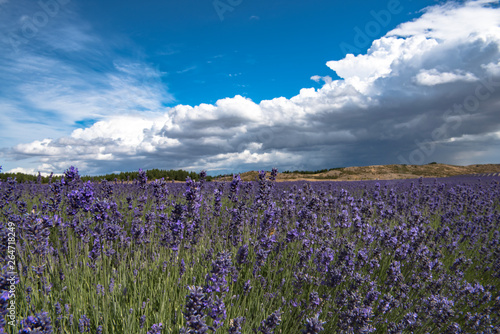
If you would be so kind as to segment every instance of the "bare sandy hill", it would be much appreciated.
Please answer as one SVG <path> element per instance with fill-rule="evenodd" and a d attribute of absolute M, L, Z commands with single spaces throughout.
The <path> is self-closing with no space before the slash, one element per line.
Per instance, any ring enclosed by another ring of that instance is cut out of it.
<path fill-rule="evenodd" d="M 316 181 L 335 180 L 339 181 L 360 180 L 380 180 L 403 179 L 426 177 L 428 178 L 475 174 L 480 175 L 500 173 L 500 164 L 489 164 L 462 166 L 458 166 L 434 163 L 425 165 L 378 165 L 359 167 L 348 167 L 331 169 L 327 171 L 319 173 L 313 173 L 287 172 L 278 174 L 277 181 L 296 181 L 301 180 Z M 252 171 L 240 174 L 242 180 L 247 181 L 257 180 L 258 175 L 258 171 Z M 220 177 L 220 180 L 228 181 L 232 180 L 230 176 Z"/>

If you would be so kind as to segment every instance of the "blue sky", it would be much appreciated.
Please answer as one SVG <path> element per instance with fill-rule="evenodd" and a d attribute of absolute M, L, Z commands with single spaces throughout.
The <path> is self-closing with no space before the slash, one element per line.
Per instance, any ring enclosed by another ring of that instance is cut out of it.
<path fill-rule="evenodd" d="M 0 163 L 5 171 L 59 173 L 73 164 L 86 174 L 153 168 L 205 169 L 214 174 L 277 167 L 281 169 L 318 169 L 342 166 L 399 163 L 427 163 L 433 161 L 456 164 L 499 163 L 500 117 L 499 107 L 500 43 L 500 14 L 497 1 L 351 1 L 347 3 L 320 0 L 302 1 L 260 1 L 238 0 L 195 1 L 154 1 L 0 0 Z"/>

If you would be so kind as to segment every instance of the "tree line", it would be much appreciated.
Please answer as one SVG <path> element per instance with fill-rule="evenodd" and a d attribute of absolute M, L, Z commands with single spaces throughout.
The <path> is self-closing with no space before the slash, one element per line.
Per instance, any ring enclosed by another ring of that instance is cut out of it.
<path fill-rule="evenodd" d="M 152 169 L 146 171 L 146 175 L 149 181 L 165 178 L 166 181 L 185 181 L 188 176 L 192 179 L 198 181 L 199 179 L 199 173 L 182 170 L 170 170 Z M 47 176 L 27 174 L 18 172 L 19 173 L 0 173 L 0 180 L 5 181 L 9 178 L 16 179 L 19 183 L 30 182 L 44 184 L 52 182 L 57 182 L 61 180 L 62 176 L 58 175 Z M 133 172 L 126 172 L 114 173 L 96 176 L 80 176 L 80 179 L 85 182 L 88 181 L 100 181 L 104 180 L 111 181 L 133 181 L 138 179 L 138 171 Z M 214 178 L 207 175 L 206 180 L 210 181 Z"/>

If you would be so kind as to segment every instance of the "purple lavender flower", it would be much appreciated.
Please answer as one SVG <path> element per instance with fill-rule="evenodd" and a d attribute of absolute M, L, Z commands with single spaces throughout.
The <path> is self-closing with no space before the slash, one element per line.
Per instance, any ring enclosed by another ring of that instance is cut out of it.
<path fill-rule="evenodd" d="M 248 280 L 244 283 L 243 290 L 243 294 L 248 294 L 252 288 L 251 284 L 249 283 L 252 281 Z"/>
<path fill-rule="evenodd" d="M 21 229 L 30 243 L 33 245 L 35 254 L 39 254 L 42 256 L 48 255 L 50 249 L 49 244 L 50 230 L 53 226 L 53 221 L 50 217 L 46 216 L 39 217 L 39 215 L 35 214 L 29 214 L 26 218 L 21 227 Z"/>
<path fill-rule="evenodd" d="M 274 329 L 279 325 L 281 321 L 281 317 L 282 313 L 280 309 L 278 309 L 278 310 L 274 312 L 265 320 L 261 322 L 261 327 L 260 325 L 258 329 L 261 333 L 266 334 L 272 334 L 274 333 Z"/>
<path fill-rule="evenodd" d="M 260 170 L 258 175 L 259 189 L 258 193 L 255 198 L 255 205 L 257 209 L 265 209 L 269 203 L 270 198 L 271 186 L 270 182 L 266 180 L 266 173 L 264 170 Z"/>
<path fill-rule="evenodd" d="M 161 323 L 157 324 L 153 324 L 150 329 L 147 333 L 148 334 L 161 334 L 163 328 L 163 324 Z"/>
<path fill-rule="evenodd" d="M 142 189 L 146 189 L 145 188 L 147 184 L 147 176 L 146 172 L 141 169 L 139 169 L 138 174 L 138 180 L 139 184 Z"/>
<path fill-rule="evenodd" d="M 79 181 L 80 179 L 79 172 L 78 174 L 78 169 L 71 165 L 69 169 L 65 171 L 64 176 L 62 179 L 62 183 L 65 184 L 73 184 Z"/>
<path fill-rule="evenodd" d="M 90 332 L 90 319 L 84 314 L 80 317 L 79 322 L 79 332 L 81 333 Z"/>
<path fill-rule="evenodd" d="M 240 246 L 237 252 L 236 258 L 236 262 L 240 267 L 248 262 L 247 260 L 248 258 L 248 245 L 246 244 L 241 246 Z"/>
<path fill-rule="evenodd" d="M 104 286 L 100 285 L 102 284 L 97 284 L 96 287 L 96 293 L 98 296 L 102 294 L 103 297 L 105 295 Z"/>
<path fill-rule="evenodd" d="M 212 303 L 210 305 L 209 315 L 213 320 L 213 329 L 215 332 L 218 328 L 222 327 L 226 318 L 226 311 L 224 302 L 222 297 L 216 296 Z"/>
<path fill-rule="evenodd" d="M 204 318 L 205 316 L 196 315 L 192 315 L 188 318 L 186 318 L 187 324 L 186 323 L 187 328 L 185 327 L 181 328 L 180 333 L 185 334 L 183 333 L 190 334 L 201 334 L 208 333 L 209 329 L 209 328 L 206 324 Z"/>
<path fill-rule="evenodd" d="M 451 324 L 446 328 L 446 334 L 459 334 L 463 333 L 459 324 L 455 322 Z"/>
<path fill-rule="evenodd" d="M 180 277 L 182 277 L 186 270 L 185 268 L 185 264 L 184 259 L 181 259 L 181 262 L 179 266 L 179 273 Z"/>
<path fill-rule="evenodd" d="M 113 293 L 115 285 L 115 281 L 113 277 L 110 278 L 109 289 L 109 293 Z"/>
<path fill-rule="evenodd" d="M 278 169 L 276 168 L 272 168 L 271 175 L 269 178 L 271 181 L 275 181 L 278 173 Z"/>
<path fill-rule="evenodd" d="M 19 332 L 21 334 L 33 333 L 48 334 L 52 334 L 53 330 L 51 324 L 51 320 L 49 316 L 48 317 L 48 312 L 42 312 L 35 314 L 35 316 L 29 316 L 21 321 L 20 324 L 22 328 Z"/>
<path fill-rule="evenodd" d="M 233 179 L 231 183 L 230 184 L 230 189 L 229 193 L 228 198 L 234 203 L 238 202 L 238 196 L 239 185 L 241 181 L 240 175 L 233 175 Z"/>
<path fill-rule="evenodd" d="M 68 214 L 75 215 L 77 211 L 81 209 L 85 212 L 91 211 L 93 200 L 94 202 L 94 187 L 92 182 L 88 180 L 81 188 L 73 190 L 67 195 L 68 202 L 69 206 L 68 205 L 67 209 Z"/>
<path fill-rule="evenodd" d="M 62 313 L 62 308 L 60 303 L 58 301 L 55 305 L 55 309 L 56 315 L 61 315 Z"/>
<path fill-rule="evenodd" d="M 321 300 L 318 293 L 315 291 L 314 291 L 310 293 L 309 298 L 309 302 L 311 307 L 314 308 L 318 307 L 320 305 L 321 301 Z"/>
<path fill-rule="evenodd" d="M 370 333 L 376 330 L 370 323 L 373 316 L 373 312 L 371 307 L 360 307 L 354 309 L 351 320 L 352 325 L 356 332 L 365 333 Z"/>
<path fill-rule="evenodd" d="M 244 323 L 246 319 L 245 317 L 236 317 L 238 318 L 231 319 L 230 322 L 230 326 L 228 332 L 228 334 L 242 334 L 241 330 L 243 329 L 241 328 Z"/>
<path fill-rule="evenodd" d="M 210 274 L 211 275 L 207 274 L 206 279 L 207 283 L 206 290 L 208 292 L 214 292 L 212 291 L 221 292 L 225 292 L 229 291 L 228 283 L 226 279 L 227 274 L 232 270 L 231 252 L 220 252 L 217 256 L 216 260 L 212 262 L 212 269 Z"/>
<path fill-rule="evenodd" d="M 220 185 L 215 189 L 214 190 L 214 198 L 213 213 L 215 217 L 219 217 L 220 215 L 222 205 L 221 201 L 223 192 L 223 188 L 222 185 Z"/>
<path fill-rule="evenodd" d="M 400 263 L 399 261 L 393 261 L 390 265 L 387 271 L 387 273 L 386 284 L 392 287 L 396 284 L 398 284 L 404 280 L 404 278 L 401 272 Z"/>
<path fill-rule="evenodd" d="M 205 322 L 205 311 L 211 303 L 211 298 L 209 294 L 205 294 L 202 287 L 191 286 L 187 288 L 189 289 L 189 293 L 186 297 L 186 301 L 185 310 L 183 313 L 186 320 L 186 326 L 184 329 L 184 333 L 205 333 L 208 331 L 208 327 Z"/>
<path fill-rule="evenodd" d="M 305 327 L 306 328 L 301 331 L 302 334 L 315 334 L 319 333 L 324 330 L 323 325 L 327 322 L 323 322 L 319 320 L 319 314 L 316 314 L 316 316 L 312 318 L 307 318 L 306 321 Z"/>
<path fill-rule="evenodd" d="M 187 220 L 187 234 L 190 239 L 191 243 L 196 244 L 202 227 L 201 225 L 200 212 L 201 203 L 202 199 L 200 190 L 200 186 L 199 182 L 196 182 L 188 177 L 186 179 L 186 190 L 184 194 L 187 202 L 186 218 Z"/>
<path fill-rule="evenodd" d="M 454 302 L 444 296 L 440 295 L 432 295 L 425 299 L 424 303 L 427 314 L 439 324 L 444 324 L 453 316 L 454 312 Z"/>
<path fill-rule="evenodd" d="M 88 258 L 92 260 L 92 261 L 96 261 L 101 255 L 101 244 L 99 238 L 95 238 L 93 244 L 93 246 L 90 252 L 89 253 Z"/>

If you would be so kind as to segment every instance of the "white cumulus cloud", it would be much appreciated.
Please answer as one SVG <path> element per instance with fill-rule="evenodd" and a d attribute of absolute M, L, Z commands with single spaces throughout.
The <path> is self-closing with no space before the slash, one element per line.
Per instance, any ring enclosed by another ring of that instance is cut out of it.
<path fill-rule="evenodd" d="M 479 80 L 476 76 L 471 73 L 460 73 L 444 72 L 440 73 L 435 68 L 430 70 L 421 70 L 415 78 L 417 83 L 421 85 L 432 86 L 440 84 L 450 83 L 458 81 L 464 81 L 473 82 Z"/>

